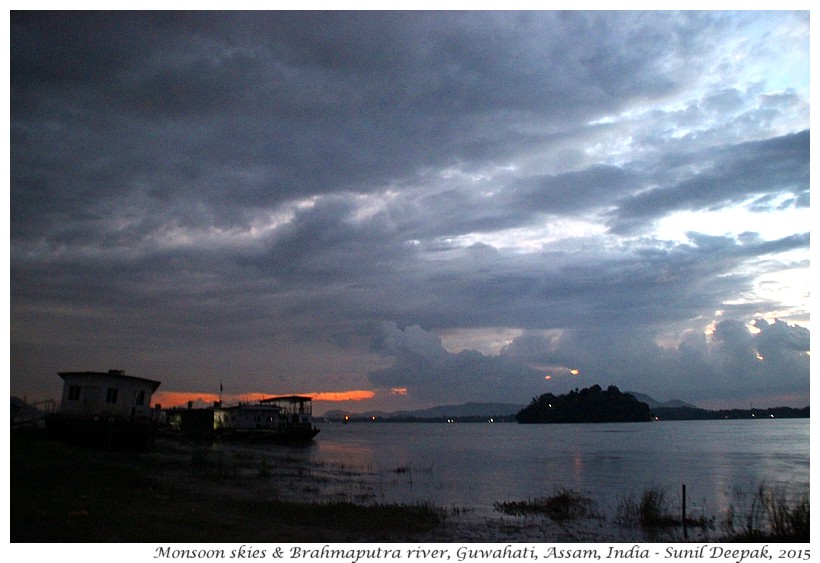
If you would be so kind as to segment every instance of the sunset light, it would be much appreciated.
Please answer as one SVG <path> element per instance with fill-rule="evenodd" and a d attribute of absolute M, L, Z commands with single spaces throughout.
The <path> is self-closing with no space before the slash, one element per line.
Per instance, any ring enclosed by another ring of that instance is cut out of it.
<path fill-rule="evenodd" d="M 276 394 L 259 392 L 234 395 L 223 394 L 222 401 L 225 405 L 243 402 L 250 402 L 262 400 L 274 396 L 295 394 L 309 397 L 318 402 L 329 402 L 360 401 L 372 399 L 377 394 L 370 390 L 353 390 L 349 391 L 325 392 L 291 393 Z M 211 393 L 180 392 L 166 391 L 157 391 L 154 395 L 154 402 L 165 407 L 172 407 L 187 406 L 190 401 L 196 406 L 208 405 L 220 400 L 220 395 Z"/>
<path fill-rule="evenodd" d="M 306 396 L 310 396 L 315 401 L 338 402 L 347 401 L 359 401 L 368 400 L 374 398 L 376 394 L 374 391 L 368 390 L 354 390 L 350 391 L 305 393 Z"/>

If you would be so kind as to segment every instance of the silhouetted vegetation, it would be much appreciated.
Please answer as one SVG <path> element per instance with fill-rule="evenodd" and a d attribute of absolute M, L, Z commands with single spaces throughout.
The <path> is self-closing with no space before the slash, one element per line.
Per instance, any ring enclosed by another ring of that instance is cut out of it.
<path fill-rule="evenodd" d="M 646 422 L 652 420 L 652 414 L 647 404 L 640 402 L 631 395 L 622 393 L 617 387 L 611 386 L 604 390 L 597 384 L 592 387 L 573 391 L 565 395 L 557 396 L 549 393 L 533 399 L 532 403 L 516 414 L 516 420 L 520 423 L 594 423 L 617 422 Z"/>
<path fill-rule="evenodd" d="M 680 499 L 671 499 L 665 488 L 656 488 L 650 487 L 645 489 L 640 496 L 630 495 L 622 497 L 616 510 L 615 522 L 622 527 L 633 528 L 639 528 L 646 534 L 649 539 L 654 539 L 663 535 L 669 539 L 683 540 L 676 536 L 668 536 L 672 533 L 676 534 L 683 526 L 680 504 Z M 714 525 L 714 518 L 686 516 L 686 528 L 700 528 L 704 533 Z"/>
<path fill-rule="evenodd" d="M 590 516 L 594 501 L 580 493 L 569 489 L 561 488 L 554 495 L 527 501 L 496 502 L 494 506 L 497 511 L 507 514 L 514 515 L 544 514 L 556 522 L 560 522 Z"/>
<path fill-rule="evenodd" d="M 621 498 L 617 510 L 616 520 L 620 525 L 629 526 L 639 526 L 643 528 L 661 528 L 681 525 L 680 517 L 676 513 L 672 506 L 665 489 L 657 488 L 646 488 L 640 496 L 630 495 Z"/>
<path fill-rule="evenodd" d="M 735 507 L 730 507 L 722 524 L 722 528 L 725 534 L 724 541 L 751 542 L 810 542 L 810 501 L 808 492 L 801 495 L 795 500 L 789 500 L 789 495 L 782 491 L 778 492 L 762 484 L 751 500 L 740 527 L 736 527 Z"/>

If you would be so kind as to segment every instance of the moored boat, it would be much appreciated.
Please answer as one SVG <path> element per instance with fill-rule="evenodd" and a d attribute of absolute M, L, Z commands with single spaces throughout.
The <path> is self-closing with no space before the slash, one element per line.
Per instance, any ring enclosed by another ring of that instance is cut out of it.
<path fill-rule="evenodd" d="M 241 403 L 235 406 L 214 409 L 214 427 L 216 434 L 224 439 L 231 439 L 249 441 L 295 443 L 310 442 L 320 431 L 313 425 L 312 414 L 312 398 L 304 396 L 289 395 L 267 398 L 255 403 Z"/>
<path fill-rule="evenodd" d="M 211 407 L 203 408 L 173 409 L 166 412 L 169 428 L 191 438 L 216 439 L 253 442 L 290 443 L 308 443 L 318 434 L 319 429 L 314 426 L 312 416 L 312 398 L 305 396 L 289 395 L 266 398 L 256 402 L 244 402 L 231 406 L 223 406 L 221 402 L 217 402 Z"/>

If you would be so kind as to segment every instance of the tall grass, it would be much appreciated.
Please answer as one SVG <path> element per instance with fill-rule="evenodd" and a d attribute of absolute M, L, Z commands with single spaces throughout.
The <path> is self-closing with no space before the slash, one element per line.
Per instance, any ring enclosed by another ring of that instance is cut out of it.
<path fill-rule="evenodd" d="M 680 517 L 676 516 L 676 512 L 673 508 L 665 488 L 646 488 L 640 496 L 631 494 L 621 498 L 616 511 L 616 523 L 623 526 L 638 526 L 645 529 L 652 529 L 676 526 L 681 524 Z"/>
<path fill-rule="evenodd" d="M 775 490 L 762 483 L 752 498 L 740 529 L 735 526 L 736 514 L 735 507 L 731 505 L 721 526 L 727 541 L 750 542 L 766 541 L 803 542 L 810 542 L 810 506 L 809 493 L 805 492 L 795 500 L 789 500 L 790 496 L 783 490 Z"/>
<path fill-rule="evenodd" d="M 537 498 L 529 501 L 495 502 L 494 506 L 497 511 L 512 515 L 544 514 L 554 521 L 559 522 L 585 517 L 592 515 L 593 500 L 576 491 L 560 488 L 551 496 Z"/>

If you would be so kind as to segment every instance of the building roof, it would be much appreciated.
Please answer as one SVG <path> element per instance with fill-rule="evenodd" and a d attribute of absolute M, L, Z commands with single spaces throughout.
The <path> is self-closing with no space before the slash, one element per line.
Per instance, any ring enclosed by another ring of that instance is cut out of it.
<path fill-rule="evenodd" d="M 100 376 L 120 378 L 122 379 L 142 382 L 150 384 L 153 392 L 161 385 L 161 382 L 141 377 L 126 375 L 123 370 L 115 370 L 111 369 L 106 372 L 83 371 L 71 372 L 58 372 L 58 375 L 64 380 L 69 376 Z"/>
<path fill-rule="evenodd" d="M 308 402 L 312 401 L 312 397 L 306 396 L 290 395 L 285 396 L 279 396 L 266 398 L 259 401 L 260 403 L 277 402 L 286 402 L 295 403 Z"/>

